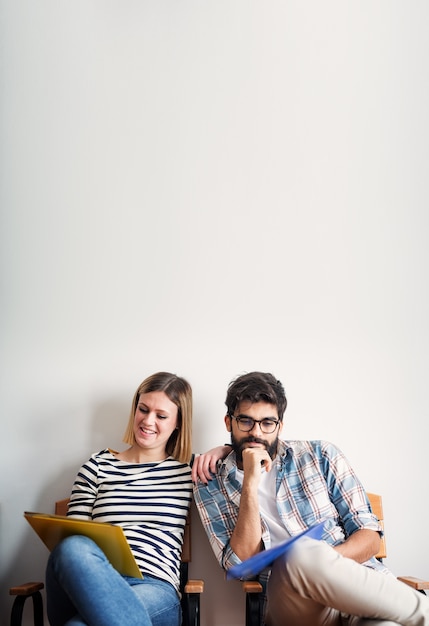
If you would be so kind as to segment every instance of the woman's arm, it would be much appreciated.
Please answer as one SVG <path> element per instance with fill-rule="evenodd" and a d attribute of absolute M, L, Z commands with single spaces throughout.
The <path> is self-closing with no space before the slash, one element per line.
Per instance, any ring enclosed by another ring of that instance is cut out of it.
<path fill-rule="evenodd" d="M 91 520 L 94 503 L 96 499 L 98 491 L 96 481 L 97 472 L 98 468 L 95 460 L 92 456 L 80 469 L 74 482 L 71 493 L 67 515 L 75 518 Z"/>
<path fill-rule="evenodd" d="M 217 462 L 220 460 L 225 458 L 231 451 L 231 446 L 226 444 L 226 445 L 216 447 L 203 454 L 196 456 L 192 467 L 192 479 L 194 483 L 197 483 L 198 479 L 205 484 L 211 479 L 216 470 Z"/>

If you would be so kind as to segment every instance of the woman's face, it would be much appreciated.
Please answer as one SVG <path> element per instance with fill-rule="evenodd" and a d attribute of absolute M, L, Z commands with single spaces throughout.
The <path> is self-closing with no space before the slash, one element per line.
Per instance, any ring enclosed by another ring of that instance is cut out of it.
<path fill-rule="evenodd" d="M 162 454 L 165 454 L 166 445 L 172 433 L 178 425 L 178 408 L 168 397 L 164 392 L 159 391 L 140 394 L 134 417 L 134 424 L 133 431 L 136 443 L 141 448 L 145 450 L 158 451 Z"/>

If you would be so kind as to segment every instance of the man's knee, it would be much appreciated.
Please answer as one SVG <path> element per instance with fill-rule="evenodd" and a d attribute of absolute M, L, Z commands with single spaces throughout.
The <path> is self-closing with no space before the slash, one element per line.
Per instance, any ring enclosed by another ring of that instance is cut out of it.
<path fill-rule="evenodd" d="M 287 554 L 284 559 L 284 566 L 289 577 L 293 580 L 297 577 L 306 579 L 315 577 L 316 578 L 323 577 L 338 555 L 332 548 L 323 542 L 308 538 L 305 538 L 295 543 Z"/>

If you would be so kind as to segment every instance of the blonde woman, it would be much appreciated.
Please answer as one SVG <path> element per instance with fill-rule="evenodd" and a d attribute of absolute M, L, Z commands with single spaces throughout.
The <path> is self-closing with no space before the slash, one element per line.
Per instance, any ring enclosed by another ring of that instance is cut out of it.
<path fill-rule="evenodd" d="M 47 607 L 50 626 L 179 626 L 181 622 L 179 587 L 179 571 L 184 529 L 192 496 L 191 463 L 192 389 L 185 379 L 167 372 L 159 372 L 144 380 L 135 392 L 124 440 L 129 446 L 125 451 L 117 452 L 107 449 L 93 455 L 81 468 L 73 485 L 68 513 L 72 517 L 121 525 L 144 579 L 123 576 L 111 566 L 104 554 L 92 540 L 82 536 L 73 536 L 63 540 L 50 555 L 46 573 Z M 221 447 L 214 450 L 213 463 L 227 450 Z"/>

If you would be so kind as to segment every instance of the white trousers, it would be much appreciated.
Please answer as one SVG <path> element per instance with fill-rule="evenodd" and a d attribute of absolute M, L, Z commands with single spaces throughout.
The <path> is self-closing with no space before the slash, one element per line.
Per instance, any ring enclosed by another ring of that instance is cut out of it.
<path fill-rule="evenodd" d="M 325 542 L 304 538 L 293 546 L 286 558 L 280 558 L 274 563 L 267 590 L 267 609 L 266 622 L 267 626 L 388 626 L 400 624 L 404 626 L 429 626 L 429 597 L 414 590 L 398 580 L 392 575 L 373 570 L 341 555 Z"/>

